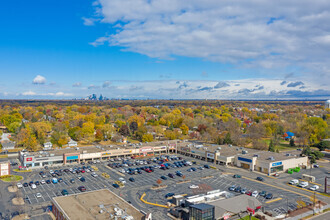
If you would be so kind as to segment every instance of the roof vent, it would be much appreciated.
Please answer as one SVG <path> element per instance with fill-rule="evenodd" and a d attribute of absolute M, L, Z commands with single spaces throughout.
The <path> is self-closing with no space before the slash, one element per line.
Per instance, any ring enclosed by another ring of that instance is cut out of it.
<path fill-rule="evenodd" d="M 253 157 L 255 157 L 259 158 L 259 155 L 258 154 L 254 154 Z"/>
<path fill-rule="evenodd" d="M 248 152 L 249 151 L 243 150 L 242 149 L 242 154 L 247 154 Z"/>
<path fill-rule="evenodd" d="M 275 160 L 273 156 L 272 156 L 267 159 L 273 161 Z"/>
<path fill-rule="evenodd" d="M 289 153 L 287 153 L 286 156 L 291 156 L 291 154 Z"/>

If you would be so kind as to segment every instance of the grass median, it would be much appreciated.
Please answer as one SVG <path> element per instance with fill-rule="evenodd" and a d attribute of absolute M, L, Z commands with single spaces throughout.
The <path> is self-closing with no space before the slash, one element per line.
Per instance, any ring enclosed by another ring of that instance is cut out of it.
<path fill-rule="evenodd" d="M 15 182 L 19 181 L 23 179 L 23 177 L 18 175 L 6 175 L 8 176 L 4 176 L 0 178 L 2 181 L 7 182 Z"/>

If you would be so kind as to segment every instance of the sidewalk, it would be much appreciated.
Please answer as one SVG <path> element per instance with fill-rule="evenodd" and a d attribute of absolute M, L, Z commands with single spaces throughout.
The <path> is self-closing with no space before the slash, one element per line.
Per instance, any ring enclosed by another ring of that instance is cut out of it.
<path fill-rule="evenodd" d="M 289 218 L 286 219 L 290 220 L 298 220 L 304 217 L 306 217 L 312 215 L 313 215 L 313 211 L 311 211 L 313 210 L 309 211 L 297 216 Z M 328 208 L 330 208 L 330 204 L 329 204 L 325 206 L 321 209 L 324 210 Z M 319 216 L 312 217 L 311 219 L 316 218 L 321 216 L 323 215 L 319 215 Z"/>

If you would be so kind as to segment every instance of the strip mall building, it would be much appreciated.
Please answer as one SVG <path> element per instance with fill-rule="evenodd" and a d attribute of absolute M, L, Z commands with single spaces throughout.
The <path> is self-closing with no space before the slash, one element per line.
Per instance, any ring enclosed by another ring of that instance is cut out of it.
<path fill-rule="evenodd" d="M 291 168 L 299 167 L 306 168 L 308 161 L 308 156 L 301 157 L 299 151 L 296 153 L 278 153 L 258 150 L 228 145 L 215 145 L 207 146 L 191 144 L 187 144 L 186 146 L 178 146 L 177 152 L 184 155 L 218 164 L 241 167 L 248 170 L 261 172 L 270 175 L 276 173 L 284 172 Z"/>
<path fill-rule="evenodd" d="M 79 147 L 47 151 L 31 152 L 20 152 L 19 158 L 23 166 L 32 168 L 36 167 L 59 165 L 84 162 L 94 160 L 106 160 L 119 157 L 133 157 L 155 156 L 163 154 L 175 153 L 210 162 L 221 165 L 230 166 L 236 166 L 248 170 L 262 172 L 269 175 L 276 173 L 288 171 L 288 169 L 297 167 L 306 168 L 308 160 L 308 157 L 301 157 L 299 151 L 296 153 L 278 153 L 245 148 L 228 145 L 197 145 L 192 142 L 156 142 L 149 145 L 145 144 L 134 148 L 131 146 L 99 146 Z"/>

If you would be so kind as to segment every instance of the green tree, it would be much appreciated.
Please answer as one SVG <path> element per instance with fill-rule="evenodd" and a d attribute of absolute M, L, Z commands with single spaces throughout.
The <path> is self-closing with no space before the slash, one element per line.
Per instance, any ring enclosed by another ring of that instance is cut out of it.
<path fill-rule="evenodd" d="M 142 137 L 142 142 L 152 142 L 153 140 L 153 135 L 151 134 L 144 134 Z"/>
<path fill-rule="evenodd" d="M 291 138 L 290 141 L 289 145 L 292 147 L 295 147 L 295 142 L 293 138 Z"/>
<path fill-rule="evenodd" d="M 225 143 L 223 144 L 230 144 L 234 143 L 232 142 L 230 133 L 228 132 L 225 137 L 223 142 Z"/>
<path fill-rule="evenodd" d="M 269 145 L 268 151 L 273 152 L 275 152 L 275 146 L 272 139 L 271 138 Z"/>

